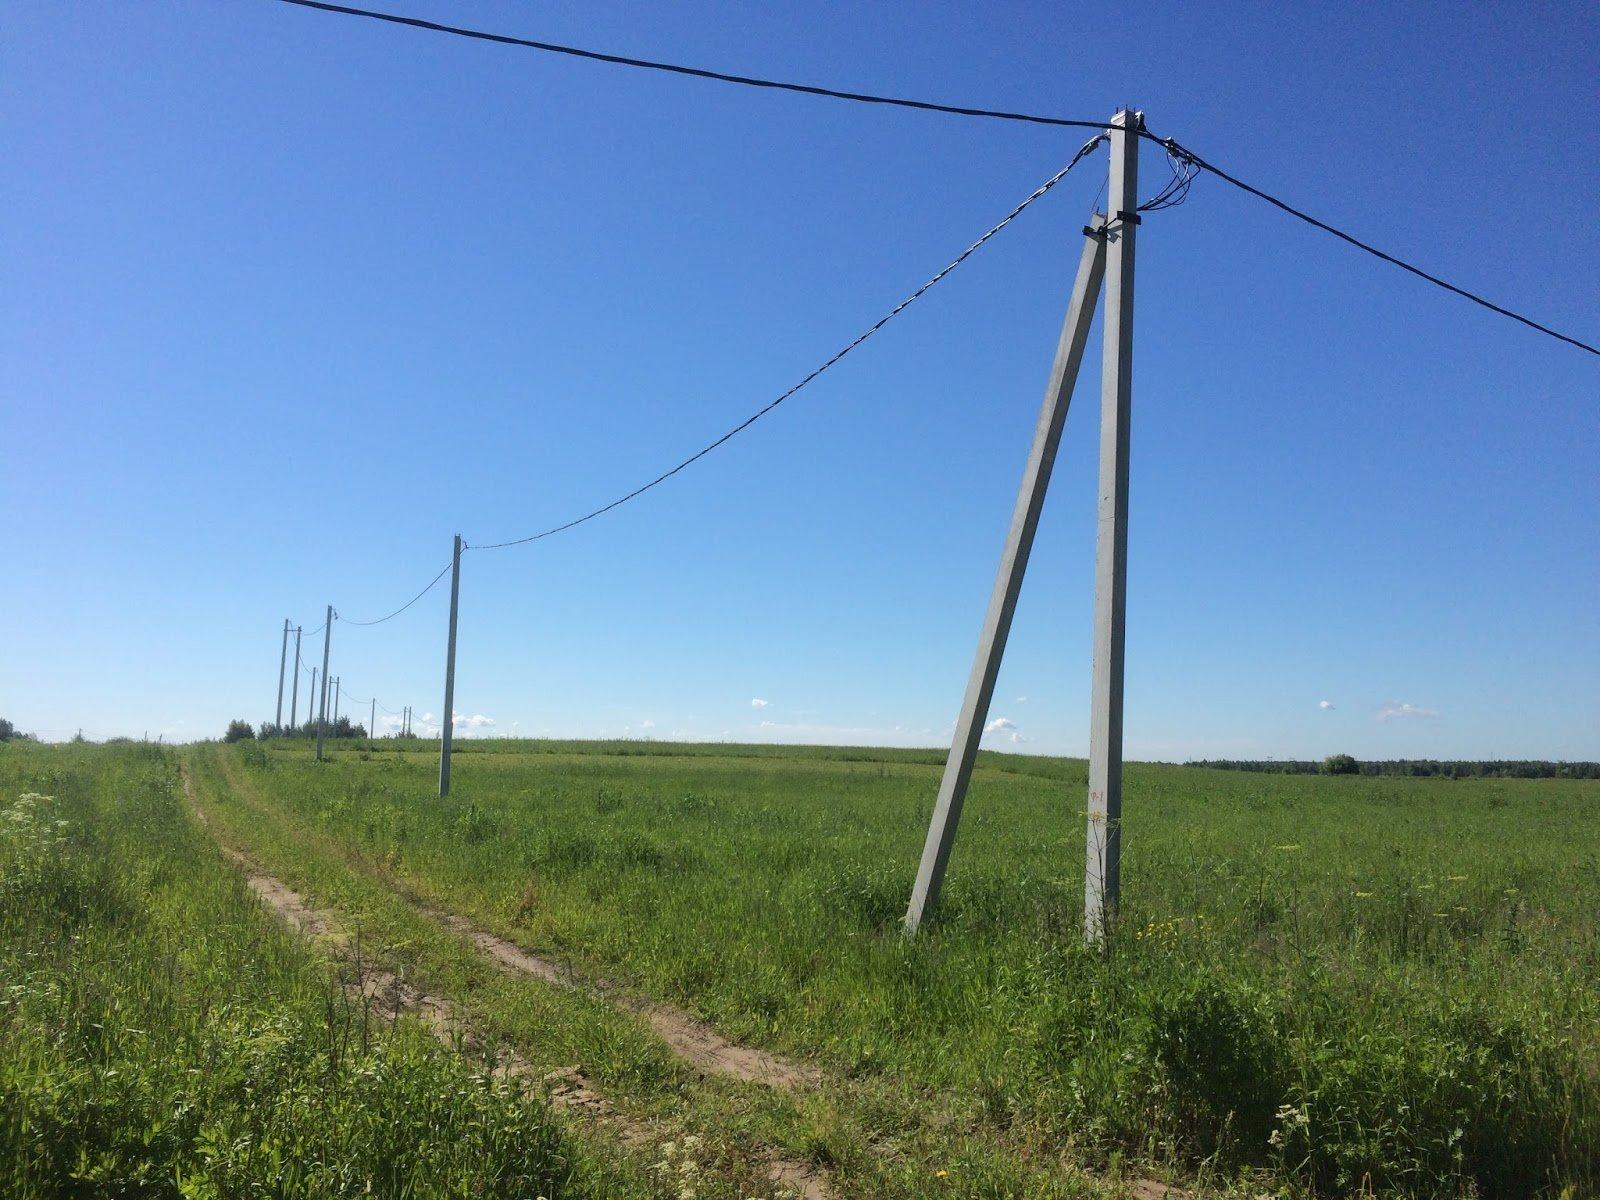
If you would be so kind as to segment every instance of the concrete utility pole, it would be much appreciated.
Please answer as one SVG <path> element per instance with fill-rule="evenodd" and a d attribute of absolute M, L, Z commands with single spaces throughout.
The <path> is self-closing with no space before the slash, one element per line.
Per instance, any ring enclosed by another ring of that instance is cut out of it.
<path fill-rule="evenodd" d="M 458 606 L 462 541 L 458 533 L 454 538 L 447 648 L 447 656 L 441 738 L 441 756 L 438 794 L 440 798 L 448 796 L 450 788 L 451 756 L 453 737 L 453 702 L 456 660 Z"/>
<path fill-rule="evenodd" d="M 1142 113 L 1123 109 L 1113 119 L 1109 137 L 1108 246 L 1106 267 L 1096 577 L 1087 816 L 1087 851 L 1085 889 L 1085 937 L 1092 942 L 1102 941 L 1114 921 L 1119 904 L 1128 490 L 1135 245 L 1138 217 L 1137 168 Z"/>
<path fill-rule="evenodd" d="M 321 686 L 317 721 L 316 754 L 317 761 L 324 761 L 324 745 L 327 710 L 328 676 L 328 666 L 331 647 L 331 631 L 333 619 L 333 611 L 330 603 L 326 611 L 324 650 L 322 664 Z"/>
<path fill-rule="evenodd" d="M 906 932 L 915 932 L 927 913 L 936 907 L 1000 665 L 1098 298 L 1106 257 L 1105 221 L 1097 215 L 1084 231 L 1085 240 L 1067 312 L 980 638 L 905 920 Z"/>
<path fill-rule="evenodd" d="M 290 620 L 285 618 L 282 641 L 280 652 L 280 671 L 278 685 L 275 725 L 281 732 L 282 724 L 282 703 L 284 688 L 288 637 L 290 626 Z"/>
<path fill-rule="evenodd" d="M 301 644 L 302 628 L 298 626 L 295 629 L 295 668 L 291 693 L 291 703 L 290 728 L 294 727 L 296 723 L 299 672 L 301 668 Z M 285 732 L 281 725 L 279 732 L 282 737 Z"/>
<path fill-rule="evenodd" d="M 370 709 L 369 722 L 367 730 L 368 741 L 370 742 L 375 739 L 375 696 L 370 702 Z"/>
<path fill-rule="evenodd" d="M 312 677 L 310 690 L 308 694 L 308 723 L 315 718 L 316 701 L 318 680 L 318 668 L 314 666 L 311 671 Z"/>
<path fill-rule="evenodd" d="M 333 723 L 336 729 L 339 717 L 339 707 L 342 690 L 342 677 L 335 677 L 333 685 Z"/>

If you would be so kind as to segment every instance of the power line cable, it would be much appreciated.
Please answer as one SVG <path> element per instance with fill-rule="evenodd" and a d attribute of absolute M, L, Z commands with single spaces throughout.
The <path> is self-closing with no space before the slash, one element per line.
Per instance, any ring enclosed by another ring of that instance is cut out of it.
<path fill-rule="evenodd" d="M 1061 170 L 1045 182 L 948 264 L 853 340 L 783 393 L 721 436 L 655 478 L 605 505 L 569 521 L 534 534 L 501 542 L 472 547 L 480 551 L 524 544 L 564 532 L 613 510 L 661 484 L 741 433 L 826 372 L 945 278 L 1030 206 L 1053 188 L 1105 138 L 1098 134 L 1086 143 Z"/>
<path fill-rule="evenodd" d="M 623 56 L 576 47 L 455 26 L 405 16 L 313 0 L 281 0 L 286 4 L 477 40 L 611 64 L 752 87 L 862 103 L 1050 126 L 1098 129 L 1109 128 L 1107 121 L 1070 119 L 999 110 L 952 105 L 920 100 L 852 92 L 817 86 L 734 74 L 664 62 Z"/>
<path fill-rule="evenodd" d="M 1228 173 L 1172 139 L 1161 139 L 1146 135 L 1201 169 L 1284 212 L 1369 254 L 1458 296 L 1539 332 L 1594 355 L 1600 356 L 1600 348 L 1568 335 L 1493 302 L 1478 294 L 1454 284 L 1378 248 L 1289 204 L 1283 200 Z"/>
<path fill-rule="evenodd" d="M 1058 127 L 1110 129 L 1109 122 L 1066 118 L 863 93 L 735 74 L 596 51 L 578 47 L 453 26 L 412 17 L 314 0 L 279 0 L 293 6 L 598 62 L 750 87 L 867 104 L 891 106 L 958 116 Z M 1232 185 L 1349 244 L 1456 295 L 1581 350 L 1600 356 L 1600 348 L 1562 333 L 1445 280 L 1309 214 L 1219 168 L 1171 139 L 1160 138 L 1141 127 L 1140 136 L 1155 142 Z M 1189 187 L 1185 184 L 1170 202 L 1158 205 L 1167 208 L 1181 202 Z"/>
<path fill-rule="evenodd" d="M 399 608 L 382 617 L 372 620 L 357 620 L 337 615 L 336 619 L 344 623 L 357 626 L 369 627 L 384 623 L 398 616 L 412 606 L 436 586 L 453 565 L 453 561 L 447 562 L 441 570 L 425 587 Z M 463 549 L 467 548 L 463 542 Z"/>

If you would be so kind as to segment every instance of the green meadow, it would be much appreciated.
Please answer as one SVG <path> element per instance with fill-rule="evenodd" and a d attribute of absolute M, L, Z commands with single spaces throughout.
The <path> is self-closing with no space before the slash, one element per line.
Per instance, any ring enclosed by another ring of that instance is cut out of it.
<path fill-rule="evenodd" d="M 291 827 L 418 900 L 460 913 L 522 944 L 695 1012 L 732 1037 L 821 1065 L 836 1078 L 864 1083 L 848 1136 L 869 1146 L 892 1140 L 902 1113 L 929 1113 L 1024 1156 L 1054 1156 L 1101 1171 L 1134 1162 L 1227 1186 L 1230 1181 L 1319 1195 L 1514 1196 L 1594 1192 L 1600 1163 L 1600 783 L 1562 780 L 1449 780 L 1251 775 L 1159 765 L 1130 765 L 1126 786 L 1123 914 L 1108 955 L 1081 944 L 1084 766 L 1080 761 L 985 755 L 975 776 L 939 919 L 912 941 L 899 930 L 943 756 L 933 752 L 607 743 L 468 742 L 458 749 L 453 796 L 437 800 L 435 753 L 343 749 L 321 766 L 296 745 L 240 751 L 235 768 Z M 822 1135 L 813 1151 L 824 1160 L 850 1157 Z"/>
<path fill-rule="evenodd" d="M 14 743 L 0 747 L 0 1195 L 16 1200 L 62 1197 L 416 1197 L 487 1198 L 627 1196 L 640 1193 L 573 1153 L 543 1101 L 492 1077 L 487 1063 L 442 1044 L 412 1024 L 384 1022 L 350 994 L 346 977 L 275 922 L 183 809 L 176 751 L 151 745 L 47 747 Z"/>
<path fill-rule="evenodd" d="M 839 1196 L 1072 1197 L 1124 1194 L 1142 1177 L 1220 1196 L 1582 1197 L 1600 1190 L 1600 781 L 1281 776 L 1135 764 L 1126 773 L 1122 915 L 1105 953 L 1081 942 L 1084 763 L 987 754 L 979 761 L 939 915 L 913 940 L 900 927 L 943 755 L 893 750 L 494 741 L 458 743 L 452 797 L 436 798 L 437 753 L 411 743 L 342 743 L 319 765 L 304 742 L 188 748 L 0 746 L 0 1191 L 7 1195 L 402 1195 L 682 1197 L 677 1148 L 596 1142 L 533 1095 L 496 1081 L 471 1051 L 443 1046 L 406 1022 L 377 1028 L 339 989 L 339 965 L 282 931 L 215 850 L 217 836 L 351 923 L 374 961 L 446 996 L 538 1067 L 574 1067 L 651 1129 L 707 1147 L 690 1191 L 702 1199 L 777 1194 L 749 1166 L 767 1146 L 826 1170 Z M 821 1086 L 796 1094 L 694 1077 L 638 1021 L 598 996 L 507 977 L 428 915 L 444 910 L 554 959 L 608 990 L 683 1007 L 731 1038 L 821 1069 Z M 187 816 L 177 781 L 181 754 L 212 827 Z"/>

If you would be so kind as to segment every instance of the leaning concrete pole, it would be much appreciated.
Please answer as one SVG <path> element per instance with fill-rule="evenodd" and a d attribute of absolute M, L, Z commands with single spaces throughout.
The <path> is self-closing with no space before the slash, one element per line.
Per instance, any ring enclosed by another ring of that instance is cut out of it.
<path fill-rule="evenodd" d="M 1106 253 L 1102 219 L 1096 216 L 1088 227 L 1075 282 L 976 653 L 905 919 L 906 932 L 914 932 L 928 912 L 936 906 L 993 692 L 1099 294 Z"/>
<path fill-rule="evenodd" d="M 324 761 L 324 745 L 327 710 L 328 678 L 328 668 L 331 645 L 331 630 L 333 618 L 333 611 L 330 604 L 326 611 L 324 649 L 321 672 L 321 681 L 318 702 L 316 749 L 316 760 Z"/>
<path fill-rule="evenodd" d="M 1119 901 L 1128 489 L 1135 244 L 1137 224 L 1137 162 L 1142 113 L 1122 109 L 1111 121 L 1108 205 L 1108 255 L 1106 267 L 1096 574 L 1088 790 L 1084 929 L 1090 943 L 1103 940 L 1115 918 Z"/>
<path fill-rule="evenodd" d="M 288 638 L 290 626 L 290 620 L 285 618 L 280 654 L 280 671 L 278 684 L 276 713 L 274 725 L 281 733 L 282 723 L 282 704 L 284 688 Z"/>
<path fill-rule="evenodd" d="M 302 628 L 298 626 L 295 629 L 295 670 L 293 674 L 293 682 L 291 690 L 291 704 L 290 727 L 294 727 L 296 723 L 299 673 L 301 669 L 301 646 Z M 280 724 L 279 735 L 284 736 L 285 731 Z"/>
<path fill-rule="evenodd" d="M 443 715 L 441 719 L 441 753 L 438 795 L 442 798 L 448 796 L 450 788 L 451 758 L 453 735 L 453 699 L 455 679 L 458 607 L 462 540 L 458 533 L 454 538 L 452 565 Z"/>

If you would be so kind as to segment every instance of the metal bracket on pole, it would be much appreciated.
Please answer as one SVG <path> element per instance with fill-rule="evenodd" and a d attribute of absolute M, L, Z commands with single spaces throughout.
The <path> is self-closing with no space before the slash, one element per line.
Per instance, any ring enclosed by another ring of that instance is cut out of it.
<path fill-rule="evenodd" d="M 926 915 L 936 907 L 1020 590 L 1097 301 L 1106 259 L 1105 219 L 1097 215 L 1084 230 L 1086 237 L 1069 305 L 986 616 L 905 919 L 906 932 L 915 932 Z"/>
<path fill-rule="evenodd" d="M 324 649 L 321 672 L 321 681 L 319 687 L 316 744 L 316 761 L 324 761 L 324 745 L 327 710 L 328 680 L 328 669 L 331 646 L 331 630 L 334 617 L 332 608 L 329 604 L 326 611 Z"/>
<path fill-rule="evenodd" d="M 1099 498 L 1088 785 L 1084 931 L 1090 943 L 1104 940 L 1115 918 L 1119 903 L 1128 488 L 1135 233 L 1138 224 L 1137 163 L 1142 113 L 1124 110 L 1111 119 L 1108 212 L 1118 216 L 1108 227 L 1099 470 Z"/>
<path fill-rule="evenodd" d="M 462 539 L 458 533 L 454 538 L 453 552 L 443 715 L 441 721 L 441 752 L 438 794 L 440 798 L 448 796 L 450 788 L 451 756 L 453 737 L 453 700 L 455 677 L 457 634 L 457 625 Z"/>

